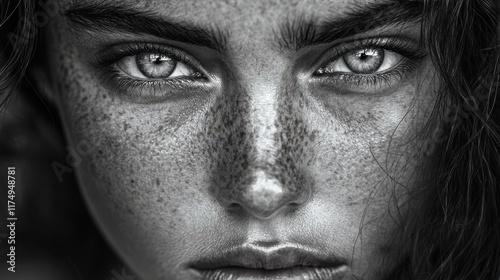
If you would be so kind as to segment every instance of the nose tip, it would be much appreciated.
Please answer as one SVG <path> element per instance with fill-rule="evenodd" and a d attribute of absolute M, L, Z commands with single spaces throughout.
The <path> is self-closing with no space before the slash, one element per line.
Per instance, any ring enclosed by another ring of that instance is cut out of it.
<path fill-rule="evenodd" d="M 309 193 L 296 187 L 290 186 L 286 186 L 275 177 L 261 170 L 253 172 L 250 180 L 245 180 L 248 184 L 241 185 L 236 188 L 229 198 L 226 198 L 223 203 L 227 209 L 242 209 L 248 214 L 259 219 L 268 219 L 274 216 L 281 211 L 287 209 L 295 209 L 306 203 L 309 197 Z"/>

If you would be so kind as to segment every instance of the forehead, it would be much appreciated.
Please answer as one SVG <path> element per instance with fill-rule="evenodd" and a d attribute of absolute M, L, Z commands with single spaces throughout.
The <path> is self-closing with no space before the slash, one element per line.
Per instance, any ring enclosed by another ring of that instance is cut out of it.
<path fill-rule="evenodd" d="M 281 22 L 293 18 L 300 17 L 318 21 L 335 18 L 350 12 L 353 8 L 366 6 L 375 1 L 371 0 L 254 0 L 250 1 L 244 0 L 163 0 L 106 0 L 102 1 L 88 0 L 60 0 L 63 11 L 79 5 L 86 4 L 106 4 L 123 7 L 128 7 L 138 11 L 145 11 L 155 15 L 173 20 L 205 25 L 208 23 L 219 28 L 236 29 L 241 26 L 257 25 Z M 379 0 L 376 2 L 392 2 L 390 1 Z"/>

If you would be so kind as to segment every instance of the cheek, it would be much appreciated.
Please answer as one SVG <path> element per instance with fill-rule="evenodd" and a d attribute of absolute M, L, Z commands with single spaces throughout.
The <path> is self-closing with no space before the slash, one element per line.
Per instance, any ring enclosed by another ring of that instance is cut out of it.
<path fill-rule="evenodd" d="M 385 189 L 395 188 L 408 190 L 419 184 L 417 180 L 422 170 L 421 165 L 428 162 L 431 158 L 422 158 L 422 146 L 426 141 L 426 130 L 435 101 L 434 94 L 436 82 L 430 75 L 424 84 L 419 74 L 414 79 L 404 84 L 396 91 L 389 94 L 371 96 L 367 95 L 355 96 L 324 93 L 314 96 L 320 105 L 315 117 L 311 119 L 309 126 L 316 127 L 319 133 L 315 145 L 318 151 L 314 169 L 319 171 L 316 175 L 326 184 L 339 185 L 341 189 L 350 190 L 353 197 L 363 198 L 368 196 L 356 192 L 361 189 L 371 193 L 374 187 L 381 187 Z M 429 72 L 430 64 L 421 72 Z"/>
<path fill-rule="evenodd" d="M 205 143 L 213 143 L 213 139 L 197 137 L 195 126 L 187 125 L 181 128 L 166 125 L 161 119 L 167 108 L 156 113 L 146 112 L 134 108 L 135 115 L 115 107 L 118 101 L 105 101 L 111 98 L 91 98 L 100 95 L 98 90 L 86 87 L 78 90 L 78 94 L 87 96 L 86 101 L 76 101 L 81 105 L 80 109 L 70 112 L 62 109 L 66 132 L 71 146 L 76 146 L 83 141 L 91 144 L 91 152 L 83 158 L 82 163 L 77 166 L 80 187 L 92 212 L 115 248 L 139 271 L 147 276 L 164 275 L 169 272 L 157 272 L 162 269 L 167 271 L 183 260 L 181 256 L 191 249 L 181 240 L 193 240 L 192 245 L 197 241 L 202 240 L 197 229 L 206 224 L 215 223 L 217 213 L 205 210 L 214 208 L 205 188 L 211 181 L 210 173 L 212 161 L 207 160 Z M 74 99 L 69 98 L 61 102 L 61 107 L 73 103 Z"/>
<path fill-rule="evenodd" d="M 309 168 L 315 181 L 317 195 L 313 199 L 324 206 L 324 211 L 335 214 L 333 220 L 337 216 L 342 216 L 350 223 L 343 223 L 339 221 L 336 225 L 339 232 L 354 232 L 362 227 L 361 236 L 366 251 L 387 248 L 394 242 L 393 236 L 399 229 L 397 224 L 403 224 L 406 219 L 410 219 L 408 212 L 414 203 L 409 199 L 426 183 L 424 174 L 428 171 L 426 166 L 432 159 L 423 155 L 422 146 L 426 138 L 424 132 L 435 101 L 433 95 L 435 83 L 429 82 L 417 90 L 415 85 L 409 84 L 389 96 L 357 99 L 336 96 L 330 99 L 318 98 L 314 99 L 318 104 L 316 110 L 310 110 L 306 125 L 316 131 L 316 137 L 311 145 L 314 149 L 314 157 Z M 380 259 L 383 252 L 378 251 Z"/>

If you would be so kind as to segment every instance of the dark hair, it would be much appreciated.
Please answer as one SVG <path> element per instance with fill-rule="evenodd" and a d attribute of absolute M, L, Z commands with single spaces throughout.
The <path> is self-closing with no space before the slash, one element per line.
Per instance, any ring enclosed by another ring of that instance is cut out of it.
<path fill-rule="evenodd" d="M 34 34 L 29 30 L 32 28 L 30 19 L 34 12 L 34 5 L 29 1 L 13 1 L 5 0 L 0 3 L 0 34 L 4 37 L 0 41 L 0 48 L 1 52 L 0 61 L 1 65 L 0 72 L 0 96 L 3 100 L 0 104 L 0 110 L 2 110 L 6 104 L 11 91 L 19 85 L 30 61 L 35 48 L 35 41 Z"/>
<path fill-rule="evenodd" d="M 435 156 L 437 169 L 435 183 L 428 190 L 430 194 L 422 215 L 423 219 L 414 232 L 412 253 L 409 262 L 410 272 L 409 279 L 500 279 L 500 136 L 499 132 L 500 110 L 497 99 L 500 88 L 500 13 L 498 0 L 451 0 L 435 1 L 429 0 L 427 26 L 430 55 L 442 81 L 440 96 L 435 112 L 446 115 L 439 118 L 444 126 L 444 132 L 448 137 L 440 144 Z"/>
<path fill-rule="evenodd" d="M 393 274 L 392 279 L 438 280 L 475 279 L 491 280 L 500 278 L 500 108 L 497 99 L 500 89 L 500 9 L 498 0 L 425 0 L 425 7 L 428 11 L 424 19 L 425 34 L 431 58 L 442 82 L 433 117 L 442 124 L 441 136 L 430 132 L 428 138 L 433 149 L 424 151 L 435 159 L 436 173 L 433 183 L 421 191 L 427 196 L 416 226 L 408 230 L 412 240 L 411 253 L 404 264 Z M 0 94 L 8 94 L 16 86 L 27 67 L 34 45 L 34 40 L 17 41 L 13 47 L 4 42 L 1 46 L 7 56 L 0 71 Z M 30 0 L 25 0 L 14 10 L 8 1 L 0 2 L 1 22 L 8 14 L 13 13 L 7 24 L 2 24 L 0 32 L 4 36 L 12 32 L 22 32 L 26 28 L 27 18 L 32 17 L 34 4 Z"/>

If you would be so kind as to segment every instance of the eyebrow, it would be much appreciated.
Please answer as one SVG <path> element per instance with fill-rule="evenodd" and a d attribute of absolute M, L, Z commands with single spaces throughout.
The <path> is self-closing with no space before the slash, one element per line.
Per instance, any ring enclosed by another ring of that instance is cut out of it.
<path fill-rule="evenodd" d="M 176 41 L 210 48 L 222 53 L 228 49 L 227 42 L 228 33 L 216 28 L 206 27 L 199 27 L 189 23 L 172 21 L 161 18 L 155 13 L 148 11 L 141 11 L 133 7 L 102 1 L 103 2 L 79 3 L 67 10 L 64 14 L 74 29 L 97 31 L 121 32 L 125 31 L 140 34 L 149 34 L 161 38 L 165 38 Z M 384 26 L 420 20 L 424 13 L 424 0 L 377 0 L 367 3 L 353 5 L 346 14 L 339 18 L 318 23 L 299 17 L 280 25 L 276 34 L 278 47 L 282 50 L 298 50 L 306 47 L 330 42 L 362 33 Z"/>
<path fill-rule="evenodd" d="M 138 10 L 132 7 L 103 1 L 99 3 L 79 3 L 67 10 L 64 14 L 72 27 L 78 30 L 121 32 L 125 31 L 140 34 L 148 34 L 162 38 L 167 38 L 171 40 L 211 48 L 223 53 L 226 49 L 227 35 L 220 30 L 207 27 L 201 28 L 188 23 L 171 21 L 160 18 L 156 13 Z"/>
<path fill-rule="evenodd" d="M 381 27 L 406 23 L 421 20 L 427 8 L 425 1 L 417 0 L 398 0 L 382 1 L 378 0 L 363 4 L 353 5 L 342 17 L 331 20 L 327 20 L 318 24 L 313 21 L 302 18 L 297 19 L 293 19 L 289 22 L 282 24 L 278 30 L 278 44 L 281 50 L 286 49 L 298 50 L 304 47 L 327 43 L 346 38 L 373 30 Z"/>

